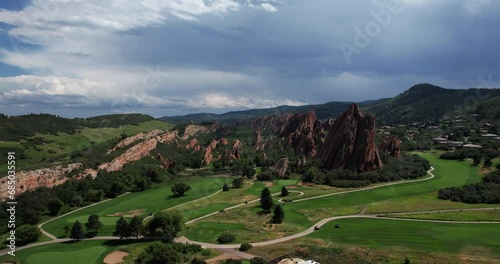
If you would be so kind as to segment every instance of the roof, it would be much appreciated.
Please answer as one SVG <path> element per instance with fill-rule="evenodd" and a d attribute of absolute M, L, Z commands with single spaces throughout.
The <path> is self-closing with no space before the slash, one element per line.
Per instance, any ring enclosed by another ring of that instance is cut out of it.
<path fill-rule="evenodd" d="M 482 148 L 482 146 L 473 144 L 466 144 L 461 147 L 468 148 Z"/>
<path fill-rule="evenodd" d="M 487 137 L 498 137 L 498 135 L 489 133 L 488 134 L 484 134 L 480 136 Z"/>

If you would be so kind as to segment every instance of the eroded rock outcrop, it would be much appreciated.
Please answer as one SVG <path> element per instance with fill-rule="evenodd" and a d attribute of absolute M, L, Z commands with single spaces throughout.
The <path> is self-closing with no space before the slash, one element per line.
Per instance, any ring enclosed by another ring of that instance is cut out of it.
<path fill-rule="evenodd" d="M 402 158 L 401 157 L 401 143 L 400 139 L 396 136 L 387 136 L 379 146 L 379 150 L 382 151 L 387 154 L 398 159 Z"/>
<path fill-rule="evenodd" d="M 58 166 L 51 168 L 40 169 L 36 170 L 24 171 L 20 171 L 16 173 L 16 195 L 18 195 L 29 190 L 33 190 L 42 186 L 47 187 L 51 187 L 59 185 L 65 182 L 70 179 L 65 176 L 77 169 L 82 169 L 82 163 L 75 163 L 64 166 Z M 7 184 L 8 178 L 4 177 L 0 179 L 0 201 L 6 200 L 9 194 L 8 193 Z M 81 176 L 75 178 L 81 178 Z"/>
<path fill-rule="evenodd" d="M 232 150 L 228 157 L 230 161 L 237 159 L 239 159 L 241 155 L 240 151 L 242 144 L 240 140 L 236 139 L 234 142 Z"/>
<path fill-rule="evenodd" d="M 216 131 L 220 128 L 220 123 L 216 122 L 208 126 L 198 125 L 187 125 L 185 129 L 182 138 L 183 140 L 187 140 L 188 138 L 193 136 L 198 133 L 212 133 Z"/>
<path fill-rule="evenodd" d="M 279 178 L 283 178 L 286 174 L 289 166 L 289 161 L 288 157 L 286 157 L 277 161 L 277 162 L 273 167 L 273 172 L 274 170 L 277 174 Z"/>
<path fill-rule="evenodd" d="M 171 158 L 173 157 L 168 157 L 170 158 L 166 159 L 159 153 L 158 152 L 157 159 L 161 161 L 162 165 L 160 166 L 164 169 L 166 169 L 175 168 L 176 164 L 176 161 Z"/>
<path fill-rule="evenodd" d="M 335 169 L 339 168 L 348 169 L 356 172 L 360 172 L 374 170 L 383 166 L 375 143 L 375 117 L 363 115 L 356 104 L 353 103 L 335 122 L 330 130 L 322 147 L 317 156 L 323 161 L 326 169 Z"/>
<path fill-rule="evenodd" d="M 295 114 L 291 117 L 286 125 L 279 136 L 287 138 L 287 147 L 294 149 L 297 154 L 304 154 L 313 157 L 316 155 L 316 144 L 314 135 L 315 127 L 319 127 L 317 122 L 316 117 L 314 110 L 306 113 L 300 114 Z"/>
<path fill-rule="evenodd" d="M 154 130 L 147 133 L 140 133 L 133 136 L 129 137 L 126 138 L 121 141 L 109 151 L 108 150 L 108 154 L 120 148 L 130 145 L 135 142 L 139 140 L 150 139 L 154 137 L 155 137 L 163 132 L 162 130 Z"/>

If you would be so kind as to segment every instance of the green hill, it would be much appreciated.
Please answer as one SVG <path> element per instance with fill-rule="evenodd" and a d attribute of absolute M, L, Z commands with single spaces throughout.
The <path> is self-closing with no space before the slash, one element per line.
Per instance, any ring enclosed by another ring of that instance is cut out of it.
<path fill-rule="evenodd" d="M 479 89 L 475 88 L 467 89 L 446 89 L 429 84 L 418 84 L 397 96 L 386 101 L 367 107 L 365 110 L 377 116 L 379 124 L 397 124 L 417 122 L 438 121 L 443 115 L 453 113 L 462 114 L 476 111 L 479 103 L 488 99 L 500 96 L 500 89 Z M 496 106 L 493 104 L 484 104 L 484 107 L 489 109 Z"/>
<path fill-rule="evenodd" d="M 0 113 L 0 122 L 3 126 L 0 126 L 0 141 L 16 141 L 28 137 L 32 137 L 37 134 L 50 134 L 55 135 L 59 133 L 75 134 L 77 130 L 85 128 L 103 128 L 107 127 L 112 128 L 117 128 L 126 125 L 137 125 L 149 121 L 155 120 L 154 118 L 148 115 L 138 114 L 123 114 L 99 116 L 85 119 L 81 118 L 69 119 L 60 117 L 55 115 L 45 114 L 34 114 L 15 116 L 7 116 Z"/>

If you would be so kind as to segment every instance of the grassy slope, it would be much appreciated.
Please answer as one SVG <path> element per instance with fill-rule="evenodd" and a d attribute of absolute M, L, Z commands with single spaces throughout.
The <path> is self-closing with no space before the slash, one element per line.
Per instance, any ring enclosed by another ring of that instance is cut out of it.
<path fill-rule="evenodd" d="M 130 136 L 142 132 L 148 132 L 155 129 L 167 130 L 173 128 L 173 125 L 162 121 L 155 120 L 142 123 L 138 125 L 127 125 L 116 128 L 104 127 L 106 128 L 85 128 L 74 134 L 60 133 L 56 135 L 48 134 L 36 134 L 36 137 L 40 137 L 49 143 L 37 146 L 37 150 L 33 148 L 25 149 L 25 153 L 29 158 L 25 160 L 17 160 L 17 170 L 23 170 L 51 166 L 46 161 L 59 156 L 58 162 L 63 162 L 69 156 L 68 154 L 74 151 L 86 149 L 92 145 L 102 143 L 117 137 L 124 133 Z M 16 141 L 0 141 L 0 148 L 23 148 L 20 142 Z M 0 165 L 0 176 L 6 175 L 7 167 L 5 162 Z"/>
<path fill-rule="evenodd" d="M 170 207 L 206 196 L 219 190 L 227 179 L 221 178 L 208 178 L 202 179 L 198 178 L 194 178 L 184 182 L 191 186 L 192 190 L 188 191 L 185 196 L 178 198 L 170 198 L 167 196 L 171 195 L 170 184 L 157 189 L 153 189 L 143 192 L 129 194 L 112 200 L 71 214 L 48 223 L 43 226 L 44 230 L 56 236 L 64 236 L 64 232 L 62 228 L 67 225 L 71 225 L 78 220 L 84 224 L 90 214 L 98 214 L 104 225 L 103 229 L 99 233 L 100 236 L 111 235 L 114 229 L 115 223 L 119 216 L 108 216 L 116 213 L 127 212 L 138 209 L 142 211 L 143 216 L 147 216 L 151 213 L 155 213 Z"/>
<path fill-rule="evenodd" d="M 371 248 L 404 247 L 415 249 L 428 252 L 441 252 L 458 253 L 466 251 L 469 247 L 475 247 L 479 246 L 487 248 L 492 255 L 500 257 L 500 228 L 495 224 L 466 224 L 432 223 L 376 219 L 343 219 L 326 224 L 318 231 L 310 235 L 312 238 L 319 238 L 324 240 L 330 242 L 360 246 L 367 246 Z M 335 224 L 339 224 L 342 228 L 335 228 Z"/>

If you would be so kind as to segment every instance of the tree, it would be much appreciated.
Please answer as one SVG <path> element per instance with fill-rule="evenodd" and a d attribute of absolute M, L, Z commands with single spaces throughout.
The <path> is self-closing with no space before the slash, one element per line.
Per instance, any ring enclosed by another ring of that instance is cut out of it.
<path fill-rule="evenodd" d="M 283 209 L 281 205 L 277 205 L 274 210 L 274 213 L 272 219 L 271 218 L 272 223 L 279 224 L 284 220 L 285 214 Z"/>
<path fill-rule="evenodd" d="M 191 264 L 207 264 L 207 262 L 203 260 L 201 260 L 195 257 L 190 263 Z"/>
<path fill-rule="evenodd" d="M 228 187 L 227 183 L 224 183 L 222 190 L 225 191 L 229 191 L 229 185 Z"/>
<path fill-rule="evenodd" d="M 246 252 L 247 251 L 251 249 L 252 248 L 254 247 L 249 243 L 243 243 L 245 244 L 241 244 L 239 250 L 240 251 Z"/>
<path fill-rule="evenodd" d="M 492 160 L 490 159 L 492 158 L 486 157 L 483 164 L 485 168 L 486 167 L 491 167 L 493 164 Z"/>
<path fill-rule="evenodd" d="M 74 207 L 78 207 L 81 206 L 82 202 L 83 202 L 83 198 L 81 196 L 77 195 L 71 198 L 70 205 Z"/>
<path fill-rule="evenodd" d="M 125 217 L 120 217 L 116 222 L 115 231 L 113 232 L 113 236 L 118 236 L 120 239 L 121 240 L 124 238 L 128 238 L 130 235 L 128 222 L 123 218 Z"/>
<path fill-rule="evenodd" d="M 37 241 L 41 233 L 39 229 L 35 226 L 26 225 L 22 225 L 16 229 L 16 234 L 15 232 L 16 238 L 16 244 L 19 246 L 23 246 L 29 244 L 29 243 Z"/>
<path fill-rule="evenodd" d="M 185 193 L 186 192 L 190 190 L 192 188 L 188 185 L 183 183 L 178 183 L 171 187 L 171 191 L 172 191 L 174 197 L 180 197 L 184 195 Z"/>
<path fill-rule="evenodd" d="M 250 260 L 250 264 L 268 264 L 269 262 L 262 258 L 256 257 L 251 259 Z"/>
<path fill-rule="evenodd" d="M 217 241 L 221 244 L 227 244 L 232 242 L 236 240 L 236 236 L 230 233 L 222 233 L 217 239 Z"/>
<path fill-rule="evenodd" d="M 95 214 L 89 215 L 87 223 L 85 225 L 87 231 L 97 233 L 103 226 L 102 222 L 99 219 L 99 215 Z"/>
<path fill-rule="evenodd" d="M 125 189 L 124 185 L 121 183 L 116 181 L 112 183 L 110 188 L 108 191 L 108 197 L 113 198 L 117 197 L 117 196 L 122 194 L 123 192 L 124 194 Z"/>
<path fill-rule="evenodd" d="M 174 242 L 175 238 L 170 232 L 166 231 L 162 234 L 161 241 L 162 243 L 171 244 Z"/>
<path fill-rule="evenodd" d="M 226 264 L 241 264 L 243 263 L 242 260 L 236 259 L 227 259 L 223 262 L 221 263 Z"/>
<path fill-rule="evenodd" d="M 73 225 L 71 229 L 70 236 L 71 239 L 74 239 L 78 241 L 84 238 L 85 237 L 83 228 L 82 224 L 78 221 L 76 221 Z"/>
<path fill-rule="evenodd" d="M 183 263 L 180 255 L 175 249 L 168 245 L 160 242 L 154 242 L 145 248 L 144 252 L 141 252 L 135 261 L 135 263 L 140 264 L 151 264 L 166 263 L 164 264 L 171 263 Z"/>
<path fill-rule="evenodd" d="M 281 196 L 284 197 L 288 196 L 289 194 L 289 192 L 287 188 L 285 187 L 287 186 L 283 186 L 281 192 Z"/>
<path fill-rule="evenodd" d="M 481 156 L 479 155 L 473 155 L 472 157 L 473 161 L 473 165 L 475 166 L 480 164 L 481 162 Z"/>
<path fill-rule="evenodd" d="M 143 218 L 138 216 L 134 216 L 130 222 L 129 225 L 129 231 L 130 235 L 134 236 L 138 239 L 140 238 L 138 237 L 142 234 L 142 230 L 143 226 L 142 227 Z"/>
<path fill-rule="evenodd" d="M 50 201 L 49 202 L 48 204 L 49 214 L 54 216 L 58 214 L 60 210 L 63 205 L 63 203 L 58 199 L 54 199 Z"/>
<path fill-rule="evenodd" d="M 146 225 L 145 230 L 147 230 L 149 236 L 154 237 L 160 236 L 166 232 L 169 232 L 174 238 L 182 228 L 183 222 L 182 217 L 179 213 L 171 211 L 163 212 L 154 215 L 154 216 Z"/>
<path fill-rule="evenodd" d="M 239 178 L 235 178 L 232 183 L 233 187 L 236 188 L 241 188 L 243 184 L 244 181 L 242 177 L 237 177 Z"/>
<path fill-rule="evenodd" d="M 262 191 L 261 193 L 260 204 L 262 209 L 266 212 L 270 212 L 274 204 L 273 201 L 270 191 L 266 186 Z"/>

